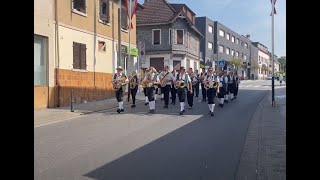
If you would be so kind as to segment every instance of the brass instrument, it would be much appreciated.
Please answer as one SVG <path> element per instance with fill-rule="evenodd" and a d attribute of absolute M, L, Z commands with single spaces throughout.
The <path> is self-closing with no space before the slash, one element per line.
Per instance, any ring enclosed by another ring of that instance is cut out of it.
<path fill-rule="evenodd" d="M 218 82 L 214 80 L 207 80 L 205 84 L 204 83 L 204 87 L 207 91 L 207 89 L 212 88 L 217 89 L 218 87 Z"/>
<path fill-rule="evenodd" d="M 130 89 L 134 89 L 137 85 L 136 79 L 137 75 L 136 74 L 132 75 L 132 76 L 130 80 Z"/>
<path fill-rule="evenodd" d="M 125 83 L 126 77 L 120 77 L 120 76 L 114 81 L 113 82 L 113 87 L 115 91 L 116 89 L 116 91 L 120 89 L 122 87 L 122 83 Z"/>
<path fill-rule="evenodd" d="M 152 87 L 153 86 L 155 88 L 159 87 L 156 85 L 154 85 L 152 78 L 152 74 L 157 72 L 155 68 L 151 67 L 148 69 L 148 70 L 147 74 L 146 72 L 147 80 L 143 80 L 142 83 L 142 87 L 144 88 L 148 87 Z"/>
<path fill-rule="evenodd" d="M 192 79 L 192 85 L 195 86 L 199 81 L 197 77 L 196 77 L 193 73 L 191 77 L 192 77 L 191 81 Z"/>
<path fill-rule="evenodd" d="M 161 87 L 165 87 L 167 83 L 167 74 L 168 76 L 169 72 L 167 72 L 164 77 L 160 80 L 160 83 Z"/>
<path fill-rule="evenodd" d="M 185 86 L 185 82 L 182 80 L 180 81 L 176 81 L 176 83 L 174 85 L 175 89 L 182 88 L 186 87 Z"/>

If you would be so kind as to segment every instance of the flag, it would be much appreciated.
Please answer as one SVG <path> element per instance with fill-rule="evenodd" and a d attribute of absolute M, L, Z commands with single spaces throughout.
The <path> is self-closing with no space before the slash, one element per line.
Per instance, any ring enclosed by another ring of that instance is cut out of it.
<path fill-rule="evenodd" d="M 130 19 L 129 14 L 131 14 L 131 22 L 130 29 L 133 29 L 132 17 L 133 17 L 136 11 L 137 3 L 138 0 L 126 0 L 126 7 L 127 11 L 127 15 Z M 130 10 L 130 5 L 129 5 L 131 2 L 131 8 Z"/>
<path fill-rule="evenodd" d="M 274 14 L 278 14 L 276 12 L 275 6 L 276 2 L 276 0 L 274 0 L 274 9 Z M 269 0 L 271 1 L 271 6 L 272 4 L 272 2 L 273 0 Z M 271 17 L 272 15 L 272 11 L 270 15 Z"/>

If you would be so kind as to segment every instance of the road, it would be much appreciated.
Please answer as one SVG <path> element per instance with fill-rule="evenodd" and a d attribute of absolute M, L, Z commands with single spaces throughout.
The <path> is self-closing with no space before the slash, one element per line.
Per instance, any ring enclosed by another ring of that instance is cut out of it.
<path fill-rule="evenodd" d="M 163 109 L 163 101 L 156 102 L 156 114 L 147 113 L 149 107 L 139 103 L 135 109 L 127 108 L 123 114 L 118 114 L 114 109 L 82 116 L 74 119 L 35 128 L 34 133 L 35 140 L 34 145 L 34 175 L 37 180 L 62 179 L 66 180 L 77 179 L 119 180 L 126 179 L 135 180 L 150 179 L 154 180 L 189 179 L 205 180 L 209 179 L 222 180 L 234 180 L 238 168 L 242 149 L 251 118 L 258 104 L 271 88 L 271 81 L 249 81 L 241 84 L 237 99 L 227 104 L 222 108 L 216 106 L 214 117 L 209 116 L 207 102 L 199 102 L 202 97 L 194 98 L 195 105 L 192 110 L 186 109 L 184 116 L 179 116 L 179 103 L 175 106 L 169 105 L 169 109 Z"/>

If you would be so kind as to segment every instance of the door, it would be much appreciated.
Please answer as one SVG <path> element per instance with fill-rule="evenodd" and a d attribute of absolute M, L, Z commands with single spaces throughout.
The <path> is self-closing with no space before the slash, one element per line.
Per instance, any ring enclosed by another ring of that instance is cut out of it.
<path fill-rule="evenodd" d="M 157 71 L 165 69 L 164 68 L 164 57 L 161 57 L 157 58 L 150 58 L 150 66 L 154 67 Z"/>
<path fill-rule="evenodd" d="M 181 65 L 181 61 L 173 61 L 173 70 L 180 70 Z"/>
<path fill-rule="evenodd" d="M 34 35 L 34 109 L 44 108 L 48 107 L 48 99 L 49 95 L 48 94 L 49 89 L 47 81 L 47 73 L 48 75 L 47 68 L 47 45 L 48 41 L 46 37 L 45 37 Z"/>

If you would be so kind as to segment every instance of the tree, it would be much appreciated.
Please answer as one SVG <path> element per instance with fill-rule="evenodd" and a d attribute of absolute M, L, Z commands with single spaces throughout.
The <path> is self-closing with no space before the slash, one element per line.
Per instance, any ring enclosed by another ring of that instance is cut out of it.
<path fill-rule="evenodd" d="M 286 56 L 281 56 L 283 57 L 278 58 L 278 62 L 281 64 L 281 70 L 285 71 L 286 69 Z"/>
<path fill-rule="evenodd" d="M 205 66 L 204 64 L 200 64 L 200 68 L 202 69 L 206 67 Z"/>
<path fill-rule="evenodd" d="M 238 69 L 243 67 L 243 64 L 241 60 L 242 59 L 236 58 L 229 61 L 229 62 L 231 65 L 236 67 L 236 71 L 238 71 Z"/>
<path fill-rule="evenodd" d="M 251 67 L 252 70 L 253 68 L 253 74 L 255 74 L 255 69 L 256 71 L 259 67 L 259 65 L 254 61 L 252 62 L 250 67 Z"/>
<path fill-rule="evenodd" d="M 264 75 L 265 73 L 268 69 L 268 67 L 264 64 L 263 63 L 261 70 L 264 71 L 263 74 L 263 78 L 264 80 Z"/>

